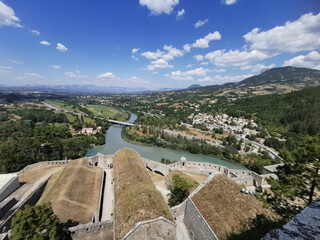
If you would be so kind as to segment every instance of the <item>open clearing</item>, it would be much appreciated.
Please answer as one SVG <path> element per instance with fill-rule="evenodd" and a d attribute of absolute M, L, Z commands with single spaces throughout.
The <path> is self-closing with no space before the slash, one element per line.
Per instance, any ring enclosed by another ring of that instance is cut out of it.
<path fill-rule="evenodd" d="M 192 199 L 199 210 L 220 240 L 226 239 L 231 233 L 237 234 L 247 229 L 250 221 L 255 218 L 257 214 L 262 214 L 271 219 L 275 219 L 276 215 L 271 211 L 263 207 L 263 203 L 259 201 L 253 196 L 244 194 L 240 192 L 241 188 L 242 187 L 224 175 L 219 174 L 196 194 Z"/>
<path fill-rule="evenodd" d="M 188 173 L 178 170 L 174 170 L 172 171 L 171 171 L 167 177 L 167 178 L 171 184 L 173 183 L 172 179 L 173 175 L 177 174 L 181 177 L 185 179 L 191 187 L 189 189 L 189 193 L 190 193 L 196 189 L 199 185 L 200 184 L 208 177 L 207 175 L 195 174 Z"/>
<path fill-rule="evenodd" d="M 90 222 L 93 214 L 98 211 L 102 173 L 100 169 L 95 167 L 89 166 L 87 161 L 84 159 L 70 161 L 60 172 L 56 172 L 50 179 L 40 200 L 42 202 L 51 202 L 55 214 L 59 217 L 61 221 L 65 222 L 69 219 L 82 223 L 86 223 Z"/>
<path fill-rule="evenodd" d="M 121 239 L 137 222 L 156 218 L 162 216 L 173 222 L 173 218 L 169 209 L 159 191 L 155 187 L 138 153 L 133 150 L 125 148 L 121 150 L 113 156 L 114 166 L 115 212 L 115 220 L 116 224 L 115 229 L 115 239 Z"/>

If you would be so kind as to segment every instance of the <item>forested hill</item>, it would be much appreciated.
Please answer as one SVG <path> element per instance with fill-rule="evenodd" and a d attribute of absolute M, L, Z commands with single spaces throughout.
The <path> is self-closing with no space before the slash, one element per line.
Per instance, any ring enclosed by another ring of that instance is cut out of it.
<path fill-rule="evenodd" d="M 228 83 L 221 85 L 214 85 L 192 89 L 192 90 L 200 92 L 215 92 L 219 95 L 222 95 L 232 97 L 245 97 L 259 95 L 265 95 L 275 93 L 287 93 L 295 90 L 299 90 L 307 87 L 316 86 L 320 85 L 320 71 L 318 70 L 305 68 L 287 67 L 280 67 L 267 70 L 258 75 L 250 77 L 239 82 L 235 83 Z M 230 96 L 230 91 L 232 93 Z"/>
<path fill-rule="evenodd" d="M 320 71 L 318 70 L 305 68 L 287 67 L 282 67 L 280 68 L 275 68 L 265 71 L 259 75 L 250 77 L 233 85 L 237 87 L 239 86 L 243 87 L 244 86 L 250 87 L 248 86 L 255 86 L 267 84 L 272 84 L 276 83 L 281 84 L 287 83 L 288 84 L 305 84 L 305 86 L 312 86 L 320 84 Z"/>

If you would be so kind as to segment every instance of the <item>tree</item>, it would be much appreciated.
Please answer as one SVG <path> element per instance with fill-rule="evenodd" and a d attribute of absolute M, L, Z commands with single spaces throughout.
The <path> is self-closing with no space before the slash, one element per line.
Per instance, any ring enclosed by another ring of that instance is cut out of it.
<path fill-rule="evenodd" d="M 298 145 L 293 151 L 289 151 L 285 148 L 281 150 L 281 154 L 285 162 L 284 166 L 278 167 L 278 173 L 279 181 L 278 183 L 271 181 L 272 190 L 278 197 L 282 197 L 289 198 L 293 200 L 296 198 L 302 199 L 306 204 L 312 203 L 315 192 L 319 188 L 320 178 L 319 172 L 320 166 L 319 158 L 320 154 L 320 147 L 319 143 L 320 139 L 320 135 L 319 133 L 316 137 L 306 136 L 302 137 L 296 142 Z"/>
<path fill-rule="evenodd" d="M 173 183 L 170 189 L 171 193 L 170 199 L 169 200 L 169 204 L 171 207 L 179 204 L 185 200 L 188 197 L 189 193 L 189 188 L 191 187 L 190 185 L 185 178 L 180 177 L 180 175 L 176 174 L 174 174 L 172 178 L 173 179 Z"/>
<path fill-rule="evenodd" d="M 26 240 L 30 239 L 35 240 L 42 240 L 71 239 L 68 234 L 67 228 L 62 225 L 58 217 L 54 214 L 52 209 L 50 203 L 43 204 L 34 206 L 25 205 L 27 206 L 23 210 L 19 210 L 16 215 L 12 220 L 11 229 L 12 229 L 10 239 L 17 240 Z"/>

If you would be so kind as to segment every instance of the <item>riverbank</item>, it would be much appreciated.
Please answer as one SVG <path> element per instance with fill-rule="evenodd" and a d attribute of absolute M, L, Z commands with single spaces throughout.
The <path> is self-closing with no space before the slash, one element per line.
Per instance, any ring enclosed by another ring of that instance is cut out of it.
<path fill-rule="evenodd" d="M 186 151 L 192 154 L 202 154 L 206 156 L 215 157 L 239 166 L 244 167 L 241 163 L 242 161 L 239 155 L 233 154 L 230 150 L 225 148 L 221 148 L 207 144 L 206 142 L 195 139 L 193 140 L 188 140 L 178 135 L 178 137 L 172 136 L 167 135 L 169 134 L 163 133 L 166 134 L 165 140 L 160 137 L 146 137 L 142 134 L 137 137 L 136 138 L 137 134 L 131 134 L 128 132 L 128 128 L 122 128 L 121 135 L 122 139 L 128 142 L 135 144 L 152 147 L 160 147 L 166 149 Z M 204 154 L 209 152 L 214 153 L 218 154 Z"/>

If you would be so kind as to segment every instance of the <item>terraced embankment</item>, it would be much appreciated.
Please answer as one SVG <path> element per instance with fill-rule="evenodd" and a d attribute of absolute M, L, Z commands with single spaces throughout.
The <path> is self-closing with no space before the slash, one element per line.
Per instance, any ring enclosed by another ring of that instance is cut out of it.
<path fill-rule="evenodd" d="M 98 210 L 102 172 L 99 168 L 88 165 L 88 162 L 84 159 L 70 161 L 60 172 L 55 173 L 51 178 L 39 202 L 51 202 L 55 214 L 59 217 L 61 221 L 65 222 L 70 219 L 82 223 L 86 223 L 90 222 L 94 213 L 98 211 Z"/>
<path fill-rule="evenodd" d="M 121 150 L 113 156 L 114 166 L 115 214 L 115 238 L 120 239 L 139 221 L 154 219 L 160 216 L 162 216 L 171 221 L 173 221 L 173 217 L 160 192 L 155 187 L 139 154 L 133 150 L 125 148 Z"/>

